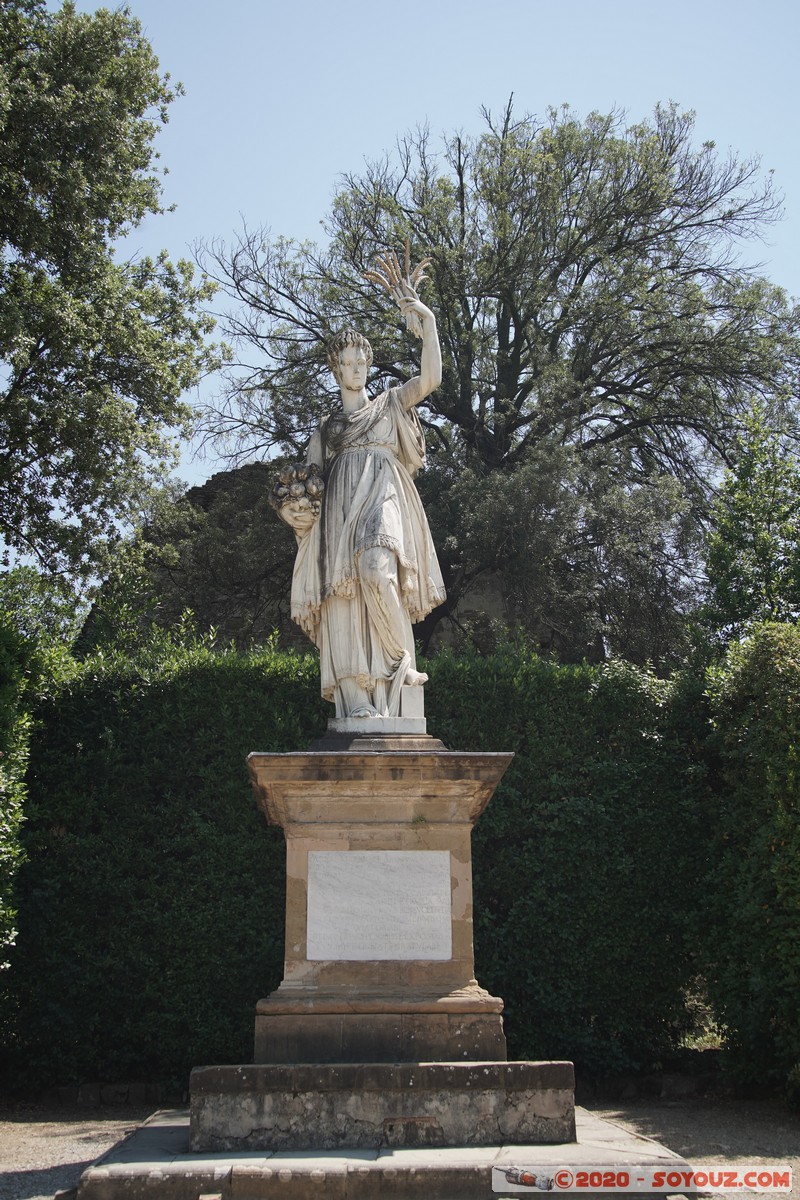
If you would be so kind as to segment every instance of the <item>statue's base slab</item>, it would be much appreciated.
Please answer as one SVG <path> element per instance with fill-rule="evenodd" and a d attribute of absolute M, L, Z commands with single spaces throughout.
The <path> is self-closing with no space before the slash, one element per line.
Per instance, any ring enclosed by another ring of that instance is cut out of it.
<path fill-rule="evenodd" d="M 375 716 L 377 717 L 345 718 L 330 718 L 327 723 L 328 734 L 345 735 L 395 736 L 405 734 L 420 736 L 427 735 L 426 718 L 412 718 L 400 716 L 395 718 Z"/>
<path fill-rule="evenodd" d="M 307 1200 L 314 1196 L 330 1200 L 490 1200 L 520 1192 L 522 1187 L 498 1187 L 512 1167 L 552 1176 L 554 1169 L 627 1169 L 633 1179 L 637 1168 L 655 1167 L 667 1171 L 685 1169 L 685 1161 L 659 1143 L 636 1135 L 581 1109 L 576 1109 L 577 1141 L 560 1145 L 507 1145 L 488 1147 L 418 1148 L 385 1146 L 379 1149 L 290 1151 L 275 1152 L 247 1150 L 209 1154 L 190 1151 L 188 1112 L 159 1112 L 82 1173 L 77 1200 L 198 1200 L 199 1195 L 226 1200 Z M 626 1194 L 621 1188 L 614 1193 L 618 1200 Z M 531 1195 L 536 1189 L 524 1188 Z"/>
<path fill-rule="evenodd" d="M 313 743 L 309 749 L 313 751 L 357 749 L 368 752 L 382 752 L 394 750 L 410 750 L 433 751 L 446 749 L 441 741 L 428 735 L 424 709 L 424 689 L 418 686 L 405 686 L 401 688 L 400 712 L 397 717 L 369 716 L 361 717 L 329 718 L 324 736 Z"/>
<path fill-rule="evenodd" d="M 354 1148 L 376 1149 L 382 1146 L 462 1146 L 516 1144 L 568 1143 L 574 1140 L 574 1070 L 570 1062 L 427 1062 L 401 1063 L 246 1065 L 197 1068 L 191 1074 L 191 1145 L 195 1151 L 216 1151 L 246 1149 L 295 1150 Z"/>
<path fill-rule="evenodd" d="M 442 741 L 427 734 L 424 714 L 420 713 L 419 717 L 401 716 L 394 718 L 375 717 L 353 718 L 332 718 L 328 720 L 325 734 L 310 745 L 311 752 L 328 751 L 349 751 L 380 753 L 399 750 L 432 752 L 446 750 Z M 420 688 L 403 688 L 404 692 L 422 693 Z"/>
<path fill-rule="evenodd" d="M 333 721 L 329 721 L 326 734 L 312 742 L 310 752 L 332 752 L 381 753 L 402 751 L 411 752 L 437 752 L 445 750 L 444 744 L 438 739 L 426 734 L 415 734 L 406 728 L 394 733 L 387 733 L 376 728 L 377 722 L 365 731 L 331 730 Z"/>

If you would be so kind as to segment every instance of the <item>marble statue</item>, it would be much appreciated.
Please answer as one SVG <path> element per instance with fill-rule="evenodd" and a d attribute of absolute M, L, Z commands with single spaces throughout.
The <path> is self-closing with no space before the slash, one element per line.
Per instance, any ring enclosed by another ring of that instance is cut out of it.
<path fill-rule="evenodd" d="M 422 686 L 428 677 L 416 670 L 412 625 L 445 599 L 445 590 L 428 523 L 412 476 L 424 465 L 425 444 L 416 406 L 441 383 L 441 354 L 434 315 L 416 294 L 425 263 L 411 271 L 407 246 L 405 276 L 395 254 L 387 254 L 367 276 L 394 297 L 410 331 L 422 339 L 420 375 L 370 398 L 365 387 L 373 353 L 367 339 L 350 328 L 339 334 L 328 346 L 328 362 L 341 390 L 341 405 L 324 418 L 311 440 L 305 465 L 285 469 L 276 485 L 274 500 L 283 519 L 294 528 L 298 544 L 291 594 L 291 615 L 320 649 L 322 696 L 335 703 L 337 717 L 398 717 L 402 686 Z"/>

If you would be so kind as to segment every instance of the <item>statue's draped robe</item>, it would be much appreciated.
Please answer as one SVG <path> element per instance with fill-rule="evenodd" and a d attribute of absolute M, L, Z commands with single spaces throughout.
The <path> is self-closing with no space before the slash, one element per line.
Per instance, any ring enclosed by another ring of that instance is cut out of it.
<path fill-rule="evenodd" d="M 337 703 L 337 715 L 345 715 L 337 684 L 348 678 L 369 693 L 371 703 L 384 715 L 397 716 L 400 684 L 415 659 L 411 623 L 420 620 L 445 598 L 445 590 L 428 523 L 412 477 L 424 462 L 424 437 L 417 413 L 403 402 L 412 385 L 383 392 L 354 413 L 332 412 L 322 423 L 320 431 L 326 481 L 320 519 L 299 541 L 292 586 L 292 616 L 320 648 L 322 696 Z M 364 551 L 380 547 L 394 554 L 403 630 L 387 628 L 379 600 L 363 593 L 366 584 L 358 564 Z"/>

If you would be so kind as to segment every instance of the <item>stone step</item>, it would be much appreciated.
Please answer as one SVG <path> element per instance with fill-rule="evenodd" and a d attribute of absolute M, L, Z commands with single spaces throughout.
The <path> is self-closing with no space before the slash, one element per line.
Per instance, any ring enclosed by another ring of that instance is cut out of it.
<path fill-rule="evenodd" d="M 606 1165 L 618 1167 L 657 1166 L 666 1170 L 680 1168 L 684 1160 L 656 1142 L 633 1134 L 582 1109 L 576 1109 L 577 1142 L 563 1145 L 427 1148 L 346 1149 L 323 1152 L 309 1151 L 192 1153 L 189 1145 L 189 1111 L 161 1111 L 84 1172 L 79 1185 L 78 1200 L 219 1200 L 420 1200 L 498 1200 L 505 1192 L 493 1189 L 493 1168 L 522 1167 L 533 1172 Z"/>

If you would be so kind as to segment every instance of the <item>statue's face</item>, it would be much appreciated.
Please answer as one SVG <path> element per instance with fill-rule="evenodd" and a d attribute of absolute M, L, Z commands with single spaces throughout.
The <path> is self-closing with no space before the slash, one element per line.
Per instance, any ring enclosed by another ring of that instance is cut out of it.
<path fill-rule="evenodd" d="M 359 392 L 365 387 L 367 376 L 367 358 L 364 350 L 357 346 L 347 346 L 340 354 L 338 359 L 339 369 L 339 383 L 348 390 Z"/>

